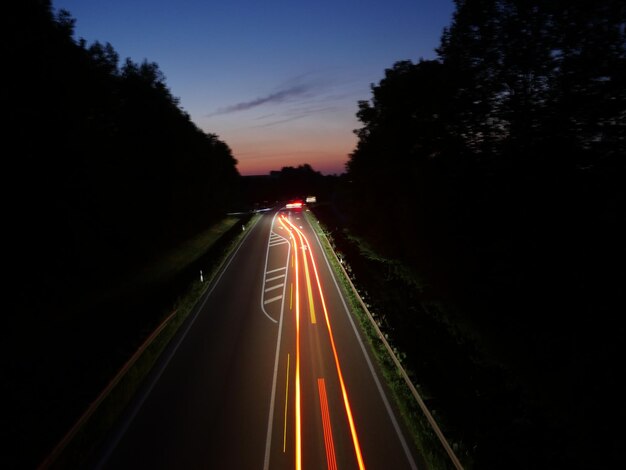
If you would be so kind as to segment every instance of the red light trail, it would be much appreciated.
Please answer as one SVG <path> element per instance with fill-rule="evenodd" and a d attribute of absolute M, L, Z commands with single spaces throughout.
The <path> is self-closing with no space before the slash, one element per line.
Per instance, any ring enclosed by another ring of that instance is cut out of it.
<path fill-rule="evenodd" d="M 343 376 L 328 313 L 319 275 L 310 245 L 306 236 L 303 232 L 284 216 L 281 216 L 281 222 L 289 231 L 294 243 L 295 252 L 298 253 L 297 246 L 297 239 L 300 239 L 300 245 L 305 248 L 303 256 L 306 257 L 306 252 L 308 252 L 313 269 L 324 314 L 339 381 L 354 448 L 355 454 L 360 470 L 364 470 L 365 466 L 350 404 L 347 390 Z M 299 337 L 300 333 L 299 326 L 298 270 L 298 255 L 296 254 L 296 345 L 297 349 L 296 358 L 296 395 L 298 398 L 299 388 Z M 300 425 L 299 418 L 298 409 L 300 405 L 298 400 L 296 407 L 297 419 L 297 432 L 298 434 Z M 296 453 L 301 458 L 301 451 L 298 447 L 301 443 L 297 444 Z M 285 223 L 289 225 L 291 229 L 285 226 Z M 293 232 L 297 233 L 297 238 L 294 236 Z M 296 437 L 297 443 L 299 437 L 297 433 Z M 308 263 L 306 267 L 308 274 Z"/>

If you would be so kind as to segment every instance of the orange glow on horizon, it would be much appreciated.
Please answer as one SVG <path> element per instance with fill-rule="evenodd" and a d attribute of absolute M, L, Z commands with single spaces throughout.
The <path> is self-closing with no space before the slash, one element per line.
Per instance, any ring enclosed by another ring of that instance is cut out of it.
<path fill-rule="evenodd" d="M 346 171 L 345 166 L 348 160 L 348 156 L 354 149 L 356 145 L 356 141 L 341 145 L 346 151 L 339 151 L 301 152 L 299 146 L 296 150 L 290 148 L 278 153 L 274 151 L 264 153 L 262 150 L 260 154 L 257 148 L 251 148 L 250 150 L 242 149 L 242 151 L 234 150 L 233 153 L 238 162 L 236 166 L 240 174 L 244 176 L 263 175 L 267 175 L 272 171 L 277 171 L 284 167 L 290 166 L 295 167 L 307 163 L 311 165 L 313 169 L 327 175 L 334 174 L 341 174 Z"/>

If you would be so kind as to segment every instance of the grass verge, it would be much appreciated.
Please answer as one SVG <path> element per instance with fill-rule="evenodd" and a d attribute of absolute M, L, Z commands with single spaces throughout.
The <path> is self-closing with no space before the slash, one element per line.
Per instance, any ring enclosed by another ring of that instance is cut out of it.
<path fill-rule="evenodd" d="M 375 329 L 355 293 L 350 282 L 346 277 L 343 267 L 339 264 L 337 256 L 332 245 L 332 238 L 330 234 L 314 216 L 311 212 L 305 210 L 305 215 L 316 232 L 342 290 L 351 310 L 356 318 L 382 373 L 396 406 L 400 413 L 411 438 L 428 468 L 434 470 L 445 470 L 455 468 L 429 422 L 419 406 L 401 374 Z M 401 362 L 403 355 L 396 348 L 392 346 L 395 355 Z M 384 333 L 386 341 L 392 344 L 393 340 Z M 381 322 L 376 321 L 379 327 Z"/>
<path fill-rule="evenodd" d="M 247 231 L 255 225 L 260 216 L 256 214 L 246 223 L 245 230 L 237 234 L 215 262 L 203 273 L 204 281 L 196 280 L 191 284 L 156 330 L 150 335 L 101 394 L 39 468 L 76 468 L 84 466 L 115 425 L 170 341 L 195 307 L 222 268 L 229 256 L 242 241 Z M 152 273 L 148 279 L 137 279 L 139 283 L 153 282 L 182 269 L 198 259 L 199 252 L 203 253 L 240 220 L 229 216 L 204 233 L 184 244 L 181 248 L 164 257 L 162 264 L 145 271 Z"/>

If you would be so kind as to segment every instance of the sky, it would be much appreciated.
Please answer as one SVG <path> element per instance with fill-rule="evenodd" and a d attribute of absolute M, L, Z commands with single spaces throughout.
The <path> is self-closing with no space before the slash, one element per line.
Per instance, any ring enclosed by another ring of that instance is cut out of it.
<path fill-rule="evenodd" d="M 206 132 L 216 134 L 228 144 L 238 162 L 237 168 L 242 175 L 266 174 L 272 170 L 309 163 L 314 169 L 325 174 L 341 174 L 357 140 L 353 131 L 361 126 L 356 117 L 358 101 L 371 99 L 371 86 L 384 78 L 384 71 L 399 60 L 435 59 L 443 28 L 450 24 L 454 7 L 452 0 L 58 0 L 53 0 L 54 10 L 67 9 L 76 20 L 75 37 L 111 44 L 120 56 L 120 65 L 125 60 L 156 62 L 166 78 L 166 84 L 196 125 Z"/>

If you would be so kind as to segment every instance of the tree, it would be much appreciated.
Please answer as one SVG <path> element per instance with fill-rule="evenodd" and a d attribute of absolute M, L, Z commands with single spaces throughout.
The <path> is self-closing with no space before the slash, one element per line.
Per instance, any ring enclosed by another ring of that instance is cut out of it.
<path fill-rule="evenodd" d="M 16 244 L 42 236 L 40 223 L 58 250 L 36 250 L 31 256 L 59 269 L 58 278 L 89 272 L 79 277 L 86 279 L 102 270 L 130 269 L 130 265 L 152 255 L 153 251 L 176 243 L 208 225 L 225 211 L 238 175 L 230 149 L 214 135 L 206 134 L 195 126 L 171 93 L 157 64 L 152 62 L 134 63 L 128 59 L 119 67 L 119 55 L 109 43 L 75 41 L 73 37 L 74 20 L 66 10 L 54 15 L 49 1 L 13 2 L 9 8 L 10 28 L 3 30 L 6 57 L 12 68 L 3 76 L 2 99 L 3 109 L 11 117 L 3 143 L 7 148 L 20 149 L 12 158 L 10 191 L 15 201 L 10 218 L 16 222 Z M 16 269 L 24 263 L 18 259 Z"/>
<path fill-rule="evenodd" d="M 546 467 L 589 467 L 613 458 L 587 431 L 590 423 L 572 419 L 583 407 L 570 390 L 583 377 L 599 386 L 590 403 L 602 404 L 606 417 L 613 413 L 618 400 L 612 371 L 618 366 L 614 358 L 624 355 L 621 338 L 625 323 L 614 312 L 626 309 L 620 286 L 625 280 L 620 267 L 626 262 L 622 240 L 626 238 L 625 150 L 626 110 L 626 5 L 614 0 L 584 3 L 513 0 L 457 0 L 453 23 L 443 32 L 438 61 L 398 62 L 372 90 L 372 101 L 359 103 L 358 117 L 364 127 L 356 131 L 359 140 L 347 166 L 353 202 L 351 212 L 353 228 L 385 253 L 406 261 L 438 286 L 441 294 L 460 308 L 462 320 L 482 336 L 486 350 L 509 368 L 512 380 L 523 388 L 529 415 L 514 419 L 532 421 L 530 429 L 547 444 L 534 450 Z M 486 430 L 475 463 L 482 468 L 501 468 L 507 457 L 488 444 L 501 438 Z M 555 453 L 547 449 L 562 437 L 576 448 Z"/>
<path fill-rule="evenodd" d="M 440 196 L 441 185 L 447 184 L 442 179 L 442 168 L 452 156 L 460 140 L 448 131 L 451 82 L 443 65 L 437 61 L 421 61 L 416 64 L 404 60 L 385 72 L 385 78 L 376 86 L 372 86 L 372 102 L 360 101 L 357 116 L 364 126 L 356 131 L 359 141 L 347 164 L 348 174 L 353 188 L 353 222 L 393 254 L 412 258 L 417 256 L 424 262 L 430 263 L 428 253 L 433 247 L 431 242 L 436 236 L 428 219 L 442 212 L 446 203 Z M 393 220 L 403 220 L 406 229 L 400 233 L 386 229 Z"/>

